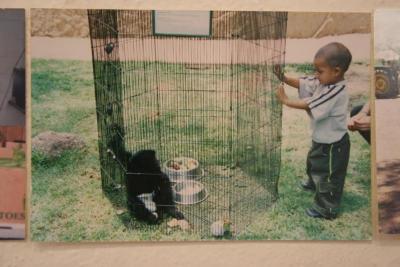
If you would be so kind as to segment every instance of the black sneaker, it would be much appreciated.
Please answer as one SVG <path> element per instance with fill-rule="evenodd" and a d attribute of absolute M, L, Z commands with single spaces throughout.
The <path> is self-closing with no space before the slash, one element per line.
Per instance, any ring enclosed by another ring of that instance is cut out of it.
<path fill-rule="evenodd" d="M 330 220 L 334 219 L 334 217 L 327 217 L 323 215 L 319 212 L 313 208 L 307 208 L 305 212 L 307 216 L 311 217 L 312 218 L 321 218 L 325 219 Z"/>
<path fill-rule="evenodd" d="M 306 181 L 302 181 L 300 184 L 300 186 L 303 190 L 310 191 L 314 192 L 316 189 L 314 184 L 308 180 Z"/>

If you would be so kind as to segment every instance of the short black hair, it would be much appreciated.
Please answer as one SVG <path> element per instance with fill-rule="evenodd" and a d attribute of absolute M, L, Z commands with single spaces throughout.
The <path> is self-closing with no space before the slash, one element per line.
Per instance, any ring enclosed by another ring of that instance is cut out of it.
<path fill-rule="evenodd" d="M 320 48 L 317 52 L 315 56 L 315 58 L 322 57 L 326 60 L 327 64 L 332 67 L 339 67 L 343 72 L 347 71 L 352 59 L 352 57 L 351 53 L 347 47 L 340 43 L 336 42 L 332 42 Z"/>

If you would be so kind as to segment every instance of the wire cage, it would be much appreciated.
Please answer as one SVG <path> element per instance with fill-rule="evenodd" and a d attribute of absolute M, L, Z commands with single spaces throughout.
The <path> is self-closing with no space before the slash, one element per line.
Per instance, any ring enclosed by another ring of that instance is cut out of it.
<path fill-rule="evenodd" d="M 176 188 L 176 175 L 169 164 L 180 159 L 192 159 L 197 168 L 191 175 L 183 175 L 180 179 L 195 180 L 206 188 L 205 198 L 192 205 L 177 204 L 178 209 L 184 213 L 190 225 L 190 230 L 204 238 L 210 237 L 210 225 L 220 220 L 228 220 L 231 224 L 231 233 L 235 236 L 250 229 L 249 224 L 277 199 L 280 167 L 281 125 L 282 108 L 275 96 L 274 90 L 280 82 L 273 73 L 274 65 L 284 65 L 287 12 L 210 11 L 210 33 L 203 36 L 155 33 L 155 11 L 117 10 L 88 10 L 93 59 L 101 173 L 103 190 L 122 186 L 120 191 L 123 195 L 127 168 L 122 156 L 123 151 L 135 152 L 144 149 L 154 149 L 164 171 L 170 176 L 172 184 Z"/>

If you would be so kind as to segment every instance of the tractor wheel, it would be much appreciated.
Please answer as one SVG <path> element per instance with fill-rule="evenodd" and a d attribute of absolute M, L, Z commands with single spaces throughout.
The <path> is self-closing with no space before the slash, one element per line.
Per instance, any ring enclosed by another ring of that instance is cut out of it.
<path fill-rule="evenodd" d="M 375 94 L 378 99 L 383 99 L 392 98 L 396 97 L 398 93 L 398 89 L 396 87 L 391 81 L 389 77 L 386 73 L 382 72 L 376 72 L 375 75 Z"/>

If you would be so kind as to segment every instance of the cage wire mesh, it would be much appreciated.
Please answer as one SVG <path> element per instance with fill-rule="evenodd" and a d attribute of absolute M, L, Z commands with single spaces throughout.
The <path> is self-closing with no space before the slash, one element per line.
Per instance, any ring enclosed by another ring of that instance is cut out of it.
<path fill-rule="evenodd" d="M 207 191 L 207 198 L 199 203 L 190 205 L 177 205 L 178 209 L 184 213 L 190 225 L 190 230 L 204 238 L 210 237 L 210 225 L 219 220 L 229 220 L 234 237 L 247 229 L 248 225 L 277 198 L 280 167 L 281 123 L 282 109 L 275 96 L 274 90 L 280 82 L 273 73 L 273 65 L 283 66 L 285 49 L 287 12 L 261 12 L 211 11 L 211 36 L 165 36 L 153 34 L 154 15 L 151 11 L 121 10 L 88 10 L 93 61 L 102 185 L 104 191 L 123 185 L 119 193 L 123 198 L 127 167 L 122 155 L 126 151 L 135 152 L 142 149 L 154 149 L 164 171 L 171 167 L 167 163 L 179 157 L 186 157 L 197 160 L 199 164 L 197 174 L 186 179 L 194 179 L 201 183 Z"/>

